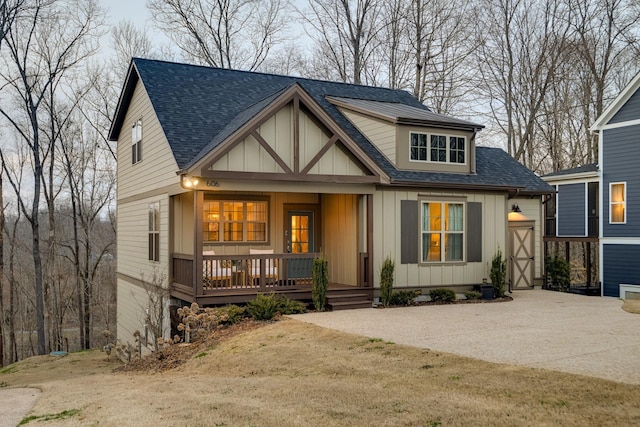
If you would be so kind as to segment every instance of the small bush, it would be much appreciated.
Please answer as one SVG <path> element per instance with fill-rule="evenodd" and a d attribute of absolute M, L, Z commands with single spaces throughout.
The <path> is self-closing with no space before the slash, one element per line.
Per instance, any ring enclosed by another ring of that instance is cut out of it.
<path fill-rule="evenodd" d="M 292 300 L 288 298 L 271 293 L 269 294 L 258 294 L 255 300 L 249 301 L 247 304 L 247 313 L 256 320 L 270 320 L 280 314 L 292 314 L 306 312 L 306 305 L 301 302 Z"/>
<path fill-rule="evenodd" d="M 380 288 L 381 294 L 380 298 L 383 306 L 387 306 L 393 302 L 391 302 L 393 293 L 392 293 L 394 281 L 394 276 L 395 264 L 393 260 L 388 256 L 387 256 L 384 261 L 381 268 L 380 279 Z"/>
<path fill-rule="evenodd" d="M 482 295 L 482 293 L 478 291 L 466 291 L 468 292 L 464 292 L 464 296 L 465 296 L 467 300 L 472 300 L 481 299 Z"/>
<path fill-rule="evenodd" d="M 258 294 L 255 300 L 249 301 L 247 304 L 247 313 L 256 320 L 270 320 L 278 314 L 279 302 L 275 294 L 271 293 L 272 294 Z"/>
<path fill-rule="evenodd" d="M 391 297 L 389 304 L 392 305 L 407 306 L 414 302 L 416 297 L 422 293 L 416 290 L 399 290 L 401 291 L 394 292 Z"/>
<path fill-rule="evenodd" d="M 224 325 L 231 325 L 237 323 L 245 317 L 245 308 L 234 305 L 229 305 L 227 306 L 213 309 L 213 313 L 218 317 L 219 324 Z"/>
<path fill-rule="evenodd" d="M 505 292 L 506 270 L 506 260 L 502 258 L 502 253 L 499 247 L 497 251 L 492 259 L 490 271 L 490 278 L 493 286 L 495 290 L 496 296 L 500 298 L 505 296 Z"/>
<path fill-rule="evenodd" d="M 447 302 L 454 301 L 456 298 L 455 292 L 452 290 L 443 288 L 434 289 L 430 290 L 429 294 L 432 301 L 440 301 Z"/>
<path fill-rule="evenodd" d="M 547 257 L 545 261 L 545 267 L 549 281 L 552 283 L 552 287 L 561 291 L 565 292 L 569 289 L 571 281 L 570 280 L 571 268 L 569 263 L 563 258 L 556 256 L 552 257 Z"/>
<path fill-rule="evenodd" d="M 315 309 L 319 311 L 324 311 L 325 307 L 328 284 L 328 263 L 326 258 L 323 256 L 313 260 L 312 275 L 312 299 Z"/>
<path fill-rule="evenodd" d="M 304 313 L 307 309 L 307 305 L 300 301 L 290 299 L 282 296 L 279 300 L 279 312 L 284 315 L 293 314 Z"/>

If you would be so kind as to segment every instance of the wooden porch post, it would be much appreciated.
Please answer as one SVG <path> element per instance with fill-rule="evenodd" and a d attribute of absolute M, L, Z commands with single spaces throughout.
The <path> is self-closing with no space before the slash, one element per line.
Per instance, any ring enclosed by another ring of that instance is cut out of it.
<path fill-rule="evenodd" d="M 373 221 L 373 195 L 369 193 L 366 197 L 367 223 L 366 242 L 368 262 L 366 268 L 367 281 L 370 288 L 374 288 L 373 267 L 373 236 L 374 232 Z"/>
<path fill-rule="evenodd" d="M 194 225 L 193 272 L 193 287 L 194 291 L 193 302 L 196 302 L 196 296 L 203 295 L 203 258 L 203 212 L 204 194 L 202 191 L 194 190 Z"/>

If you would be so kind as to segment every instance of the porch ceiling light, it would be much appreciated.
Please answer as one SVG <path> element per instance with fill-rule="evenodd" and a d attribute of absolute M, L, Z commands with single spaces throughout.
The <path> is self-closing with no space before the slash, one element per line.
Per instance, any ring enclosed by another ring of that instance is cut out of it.
<path fill-rule="evenodd" d="M 183 188 L 190 189 L 194 188 L 197 186 L 199 182 L 198 178 L 189 176 L 190 175 L 182 175 L 181 178 L 181 183 L 183 187 Z"/>

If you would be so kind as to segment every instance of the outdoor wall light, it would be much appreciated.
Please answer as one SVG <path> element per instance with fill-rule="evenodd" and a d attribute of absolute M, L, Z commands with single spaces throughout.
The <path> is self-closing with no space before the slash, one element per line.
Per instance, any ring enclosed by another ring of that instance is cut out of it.
<path fill-rule="evenodd" d="M 522 212 L 518 204 L 514 204 L 511 206 L 511 210 L 508 214 L 508 221 L 523 221 L 527 220 L 527 217 L 522 214 Z"/>
<path fill-rule="evenodd" d="M 198 185 L 199 181 L 196 177 L 192 177 L 187 175 L 182 175 L 181 178 L 181 183 L 183 187 L 183 188 L 190 189 L 194 188 Z"/>

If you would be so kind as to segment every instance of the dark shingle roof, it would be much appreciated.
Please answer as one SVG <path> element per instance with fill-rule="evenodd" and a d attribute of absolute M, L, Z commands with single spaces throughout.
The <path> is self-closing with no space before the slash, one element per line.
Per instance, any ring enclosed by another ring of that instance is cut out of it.
<path fill-rule="evenodd" d="M 545 178 L 548 177 L 553 177 L 569 175 L 583 173 L 598 172 L 598 163 L 591 163 L 585 165 L 569 169 L 567 169 L 548 174 L 542 176 Z"/>
<path fill-rule="evenodd" d="M 418 108 L 395 102 L 386 102 L 338 97 L 328 99 L 332 102 L 352 108 L 358 111 L 366 112 L 380 118 L 398 123 L 432 125 L 446 127 L 454 127 L 473 128 L 480 129 L 485 127 L 482 125 L 440 114 L 432 112 L 423 108 Z"/>
<path fill-rule="evenodd" d="M 131 65 L 135 68 L 130 75 L 130 80 L 140 77 L 180 169 L 185 169 L 221 143 L 290 86 L 297 84 L 313 98 L 317 103 L 393 181 L 417 184 L 422 183 L 509 187 L 519 187 L 531 192 L 552 192 L 551 187 L 500 149 L 477 148 L 477 174 L 456 174 L 400 171 L 366 138 L 351 123 L 327 98 L 336 97 L 401 104 L 409 107 L 416 114 L 420 111 L 432 114 L 429 109 L 405 91 L 242 71 L 215 68 L 134 58 Z M 112 140 L 117 139 L 134 86 L 129 80 L 126 85 L 109 135 Z M 480 126 L 466 121 L 471 131 Z"/>

